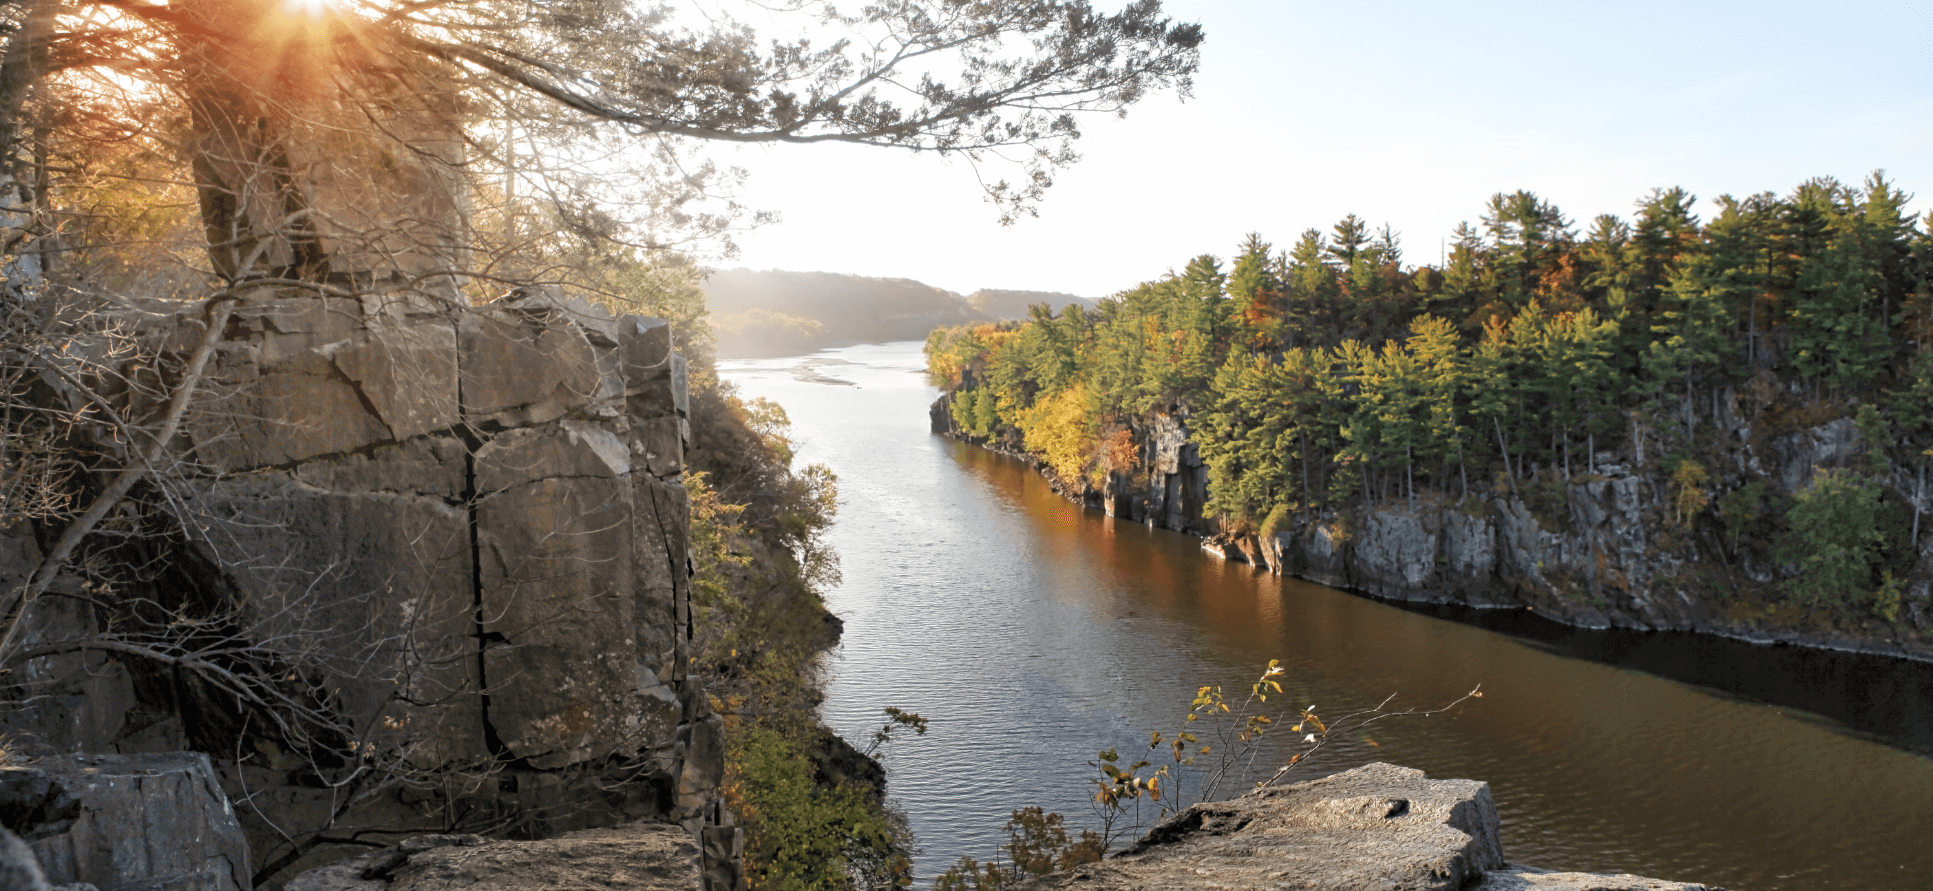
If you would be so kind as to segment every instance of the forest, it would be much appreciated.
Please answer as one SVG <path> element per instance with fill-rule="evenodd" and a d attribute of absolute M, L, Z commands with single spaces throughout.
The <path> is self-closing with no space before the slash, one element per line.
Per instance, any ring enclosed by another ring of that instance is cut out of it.
<path fill-rule="evenodd" d="M 1064 485 L 1095 490 L 1139 470 L 1153 416 L 1183 418 L 1209 475 L 1207 510 L 1228 535 L 1267 534 L 1297 514 L 1329 515 L 1396 500 L 1462 504 L 1495 495 L 1530 501 L 1617 462 L 1660 482 L 1666 492 L 1660 525 L 1704 533 L 1721 548 L 1754 550 L 1777 568 L 1776 596 L 1806 608 L 1829 607 L 1897 620 L 1920 529 L 1926 466 L 1933 442 L 1933 236 L 1904 209 L 1911 197 L 1878 171 L 1857 185 L 1812 178 L 1785 194 L 1724 195 L 1704 207 L 1682 188 L 1653 190 L 1629 220 L 1603 213 L 1582 228 L 1531 191 L 1493 195 L 1475 225 L 1459 224 L 1437 265 L 1407 263 L 1398 234 L 1350 215 L 1327 230 L 1308 229 L 1285 251 L 1252 233 L 1227 264 L 1208 254 L 1088 309 L 1035 306 L 1028 322 L 937 329 L 925 345 L 934 384 L 949 390 L 952 421 L 965 435 L 1033 453 Z M 1802 490 L 1783 496 L 1705 418 L 1749 416 L 1754 438 L 1854 419 L 1865 461 L 1819 471 Z"/>

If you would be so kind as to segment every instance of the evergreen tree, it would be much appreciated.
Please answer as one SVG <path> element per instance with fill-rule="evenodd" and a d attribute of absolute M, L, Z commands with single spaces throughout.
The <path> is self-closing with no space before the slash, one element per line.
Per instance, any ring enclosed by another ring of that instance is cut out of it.
<path fill-rule="evenodd" d="M 1806 379 L 1837 389 L 1867 385 L 1877 372 L 1882 352 L 1875 349 L 1877 338 L 1885 330 L 1877 312 L 1883 279 L 1876 261 L 1882 252 L 1877 229 L 1837 195 L 1826 199 L 1823 188 L 1807 199 L 1826 216 L 1828 233 L 1823 249 L 1803 259 L 1790 300 L 1794 365 Z"/>
<path fill-rule="evenodd" d="M 1464 402 L 1468 399 L 1469 363 L 1453 325 L 1446 320 L 1423 314 L 1411 322 L 1412 335 L 1406 345 L 1418 364 L 1421 379 L 1425 449 L 1424 459 L 1430 468 L 1440 468 L 1451 462 L 1456 463 L 1463 492 L 1467 495 L 1468 483 L 1464 442 L 1469 434 L 1464 423 Z"/>
<path fill-rule="evenodd" d="M 1239 331 L 1237 341 L 1241 347 L 1254 351 L 1274 350 L 1282 346 L 1287 328 L 1286 286 L 1278 274 L 1278 262 L 1271 256 L 1272 246 L 1262 239 L 1259 233 L 1250 233 L 1244 241 L 1226 283 L 1231 312 Z"/>
<path fill-rule="evenodd" d="M 1258 523 L 1279 504 L 1284 503 L 1287 492 L 1285 469 L 1291 457 L 1289 433 L 1294 423 L 1289 402 L 1281 397 L 1279 366 L 1272 357 L 1233 352 L 1216 374 L 1208 410 L 1195 416 L 1194 435 L 1209 474 L 1211 496 L 1207 509 L 1235 519 L 1239 527 Z"/>
<path fill-rule="evenodd" d="M 1878 482 L 1861 478 L 1850 470 L 1823 469 L 1816 472 L 1810 485 L 1796 494 L 1787 516 L 1792 535 L 1781 558 L 1800 567 L 1798 575 L 1786 583 L 1787 592 L 1795 599 L 1810 606 L 1851 604 L 1869 597 L 1873 567 L 1881 540 L 1877 525 L 1880 489 Z"/>
<path fill-rule="evenodd" d="M 1505 476 L 1514 490 L 1517 470 L 1514 464 L 1511 443 L 1518 433 L 1524 408 L 1524 397 L 1519 381 L 1527 381 L 1518 347 L 1511 339 L 1509 328 L 1500 321 L 1494 320 L 1485 325 L 1483 336 L 1472 353 L 1470 364 L 1471 415 L 1477 422 L 1480 437 L 1493 438 Z"/>
<path fill-rule="evenodd" d="M 1521 307 L 1537 293 L 1542 276 L 1571 241 L 1569 224 L 1558 209 L 1529 192 L 1520 190 L 1510 195 L 1495 194 L 1481 220 L 1493 254 L 1490 270 L 1498 298 L 1509 307 Z"/>
<path fill-rule="evenodd" d="M 1466 222 L 1460 222 L 1454 232 L 1443 274 L 1443 281 L 1438 297 L 1431 302 L 1432 311 L 1453 318 L 1464 318 L 1466 329 L 1480 333 L 1487 316 L 1478 316 L 1477 307 L 1488 302 L 1483 289 L 1485 274 L 1480 262 L 1483 248 L 1479 234 Z"/>
<path fill-rule="evenodd" d="M 1333 239 L 1326 248 L 1325 253 L 1338 267 L 1347 268 L 1353 262 L 1364 247 L 1370 243 L 1371 238 L 1367 223 L 1352 213 L 1347 216 L 1332 227 Z"/>
<path fill-rule="evenodd" d="M 1292 305 L 1300 308 L 1298 314 L 1304 319 L 1310 343 L 1317 345 L 1333 345 L 1341 340 L 1342 322 L 1339 305 L 1341 292 L 1335 271 L 1328 263 L 1328 248 L 1320 232 L 1314 229 L 1306 230 L 1289 256 L 1288 281 L 1289 298 Z"/>

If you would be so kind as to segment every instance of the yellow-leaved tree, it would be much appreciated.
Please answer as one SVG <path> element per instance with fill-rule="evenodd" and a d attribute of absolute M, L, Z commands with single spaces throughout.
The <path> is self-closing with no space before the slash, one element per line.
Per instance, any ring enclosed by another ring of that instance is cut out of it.
<path fill-rule="evenodd" d="M 1037 399 L 1033 405 L 1021 412 L 1018 424 L 1028 450 L 1045 457 L 1048 464 L 1062 480 L 1070 482 L 1083 479 L 1089 469 L 1096 466 L 1094 459 L 1099 446 L 1099 439 L 1089 407 L 1085 386 L 1078 383 L 1052 395 Z"/>

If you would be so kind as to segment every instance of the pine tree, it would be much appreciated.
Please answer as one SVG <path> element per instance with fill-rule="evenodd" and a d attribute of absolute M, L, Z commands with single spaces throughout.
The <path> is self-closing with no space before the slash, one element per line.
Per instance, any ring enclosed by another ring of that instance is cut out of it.
<path fill-rule="evenodd" d="M 1823 249 L 1803 258 L 1790 300 L 1794 367 L 1809 380 L 1835 389 L 1864 386 L 1876 375 L 1881 354 L 1875 343 L 1885 327 L 1878 316 L 1883 279 L 1877 262 L 1882 255 L 1880 232 L 1851 201 L 1847 190 L 1822 185 L 1803 194 L 1801 203 L 1825 216 L 1827 233 Z"/>
<path fill-rule="evenodd" d="M 1333 239 L 1326 248 L 1327 257 L 1340 267 L 1346 268 L 1353 262 L 1364 247 L 1370 243 L 1371 236 L 1366 222 L 1352 213 L 1347 216 L 1332 227 Z"/>
<path fill-rule="evenodd" d="M 1426 450 L 1425 461 L 1433 467 L 1441 467 L 1452 461 L 1456 463 L 1463 493 L 1468 494 L 1465 442 L 1469 432 L 1464 424 L 1470 372 L 1468 359 L 1453 325 L 1446 320 L 1423 314 L 1411 322 L 1412 335 L 1406 345 L 1418 364 L 1422 382 Z"/>
<path fill-rule="evenodd" d="M 1305 231 L 1289 256 L 1288 285 L 1290 304 L 1300 308 L 1298 314 L 1305 319 L 1310 343 L 1316 345 L 1333 345 L 1341 340 L 1340 290 L 1335 271 L 1327 260 L 1328 250 L 1321 233 L 1313 228 Z"/>
<path fill-rule="evenodd" d="M 1283 345 L 1287 327 L 1286 286 L 1279 276 L 1277 260 L 1271 256 L 1272 246 L 1262 239 L 1259 233 L 1250 233 L 1245 239 L 1226 283 L 1231 312 L 1240 333 L 1236 339 L 1242 347 L 1255 351 L 1272 351 Z"/>

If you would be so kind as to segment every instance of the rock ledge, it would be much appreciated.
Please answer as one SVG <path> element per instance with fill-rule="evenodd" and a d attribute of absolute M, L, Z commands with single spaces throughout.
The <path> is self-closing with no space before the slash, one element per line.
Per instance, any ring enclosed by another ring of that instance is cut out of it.
<path fill-rule="evenodd" d="M 1500 840 L 1498 816 L 1486 783 L 1469 780 L 1428 780 L 1421 771 L 1382 763 L 1374 763 L 1333 776 L 1286 787 L 1260 790 L 1229 801 L 1196 805 L 1156 827 L 1141 842 L 1105 861 L 1024 883 L 1025 890 L 1068 889 L 1095 891 L 1166 888 L 1261 889 L 1305 889 L 1323 891 L 1720 891 L 1709 887 L 1636 877 L 1559 873 L 1506 864 Z"/>

